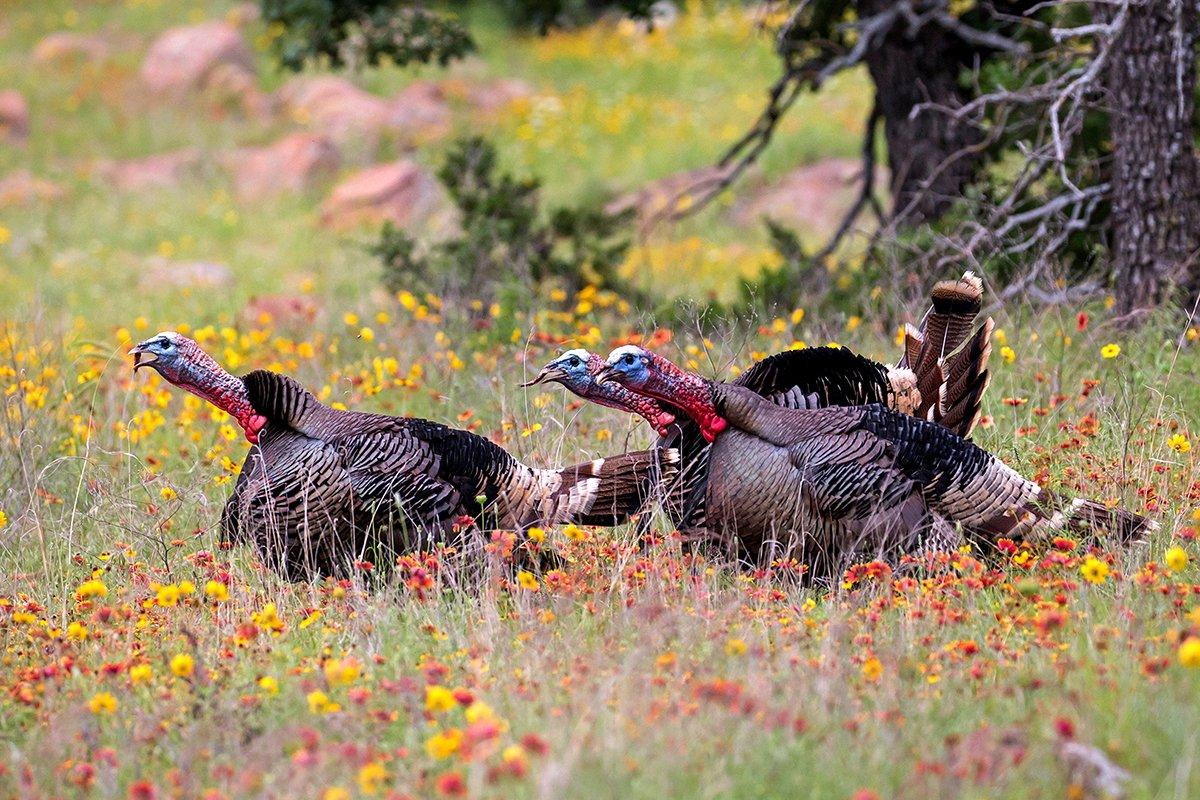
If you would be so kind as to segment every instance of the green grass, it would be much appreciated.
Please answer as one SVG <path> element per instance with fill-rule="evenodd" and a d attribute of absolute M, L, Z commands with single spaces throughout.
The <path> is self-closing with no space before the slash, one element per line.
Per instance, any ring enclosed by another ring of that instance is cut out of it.
<path fill-rule="evenodd" d="M 231 368 L 277 367 L 346 406 L 473 426 L 532 463 L 561 465 L 651 443 L 650 433 L 621 414 L 516 386 L 555 349 L 528 334 L 597 348 L 653 325 L 603 304 L 580 315 L 571 296 L 511 332 L 469 330 L 452 315 L 421 318 L 377 289 L 376 266 L 361 248 L 370 231 L 336 234 L 318 227 L 315 210 L 324 193 L 240 204 L 219 172 L 155 193 L 116 193 L 85 178 L 90 160 L 269 141 L 287 126 L 224 114 L 203 102 L 152 106 L 133 89 L 141 49 L 161 30 L 194 17 L 224 16 L 230 3 L 6 4 L 0 19 L 0 82 L 29 96 L 36 131 L 26 147 L 0 149 L 0 176 L 22 167 L 63 184 L 65 197 L 45 205 L 0 207 L 0 397 L 0 508 L 7 522 L 0 529 L 0 797 L 126 797 L 149 781 L 159 797 L 329 797 L 440 796 L 456 774 L 475 797 L 789 798 L 1060 797 L 1081 796 L 1060 756 L 1064 728 L 1131 773 L 1130 798 L 1197 797 L 1197 675 L 1178 660 L 1179 641 L 1198 632 L 1196 545 L 1187 532 L 1200 498 L 1196 458 L 1166 445 L 1176 432 L 1192 440 L 1199 360 L 1179 321 L 1164 311 L 1137 331 L 1121 331 L 1099 303 L 1079 331 L 1076 308 L 1001 308 L 993 376 L 978 442 L 1057 491 L 1112 501 L 1153 514 L 1164 526 L 1147 546 L 1101 551 L 1114 573 L 1095 587 L 1080 580 L 1079 555 L 1027 571 L 1008 560 L 960 558 L 949 569 L 823 593 L 684 556 L 662 519 L 659 540 L 637 553 L 630 529 L 592 530 L 578 543 L 553 530 L 547 538 L 572 560 L 558 583 L 531 593 L 512 586 L 510 565 L 491 555 L 470 587 L 449 567 L 421 594 L 403 569 L 390 579 L 285 585 L 245 547 L 221 550 L 215 524 L 247 445 L 155 376 L 130 374 L 125 346 L 161 328 L 216 326 L 207 347 Z M 449 73 L 464 82 L 514 76 L 534 85 L 548 113 L 533 140 L 517 134 L 532 119 L 521 108 L 490 122 L 459 115 L 457 125 L 497 138 L 510 167 L 540 174 L 554 203 L 599 198 L 711 161 L 775 74 L 768 38 L 739 23 L 741 9 L 702 9 L 650 48 L 611 29 L 561 34 L 547 41 L 510 34 L 492 9 L 471 10 L 482 54 Z M 718 376 L 798 341 L 837 341 L 889 362 L 898 351 L 883 311 L 916 319 L 923 310 L 864 297 L 862 325 L 814 314 L 772 333 L 772 319 L 740 319 L 702 355 L 700 339 L 681 328 L 667 350 Z M 865 81 L 852 75 L 795 111 L 754 181 L 772 179 L 796 163 L 855 152 Z M 724 291 L 763 241 L 715 211 L 654 235 L 664 253 L 709 252 L 702 274 L 655 273 L 662 293 Z M 95 74 L 30 66 L 29 49 L 72 10 L 71 27 L 132 42 Z M 227 263 L 237 276 L 230 291 L 180 291 L 145 285 L 147 259 L 157 254 Z M 315 323 L 294 328 L 243 318 L 248 297 L 307 292 L 322 309 Z M 427 683 L 462 689 L 492 709 L 463 710 L 424 711 Z M 356 79 L 383 95 L 438 72 L 379 70 Z M 425 751 L 431 737 L 453 729 L 479 740 L 441 760 Z M 198 592 L 174 607 L 158 604 L 155 585 L 190 581 Z M 325 675 L 327 662 L 355 658 L 363 673 L 345 685 Z M 1156 566 L 1177 542 L 1193 561 L 1175 575 Z M 276 636 L 253 618 L 274 602 L 285 628 Z M 208 580 L 226 583 L 231 597 L 215 607 L 202 599 Z M 109 594 L 81 602 L 74 591 L 95 574 Z M 182 653 L 195 659 L 191 676 L 172 676 L 169 660 Z M 309 711 L 315 691 L 343 707 L 336 714 Z M 93 714 L 88 701 L 111 693 L 116 712 Z M 134 685 L 129 667 L 149 663 L 154 677 Z M 367 779 L 378 763 L 391 784 L 378 792 Z M 436 165 L 442 142 L 414 154 Z M 263 85 L 282 83 L 262 58 Z M 1099 356 L 1110 341 L 1123 347 L 1117 359 Z"/>

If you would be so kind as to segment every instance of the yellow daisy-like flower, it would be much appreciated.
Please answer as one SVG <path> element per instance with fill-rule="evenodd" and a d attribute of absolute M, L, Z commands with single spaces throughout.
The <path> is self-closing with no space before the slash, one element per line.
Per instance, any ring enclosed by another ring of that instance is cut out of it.
<path fill-rule="evenodd" d="M 178 604 L 180 593 L 179 587 L 173 584 L 169 584 L 164 586 L 159 587 L 156 594 L 156 598 L 158 605 L 165 607 L 172 607 Z"/>
<path fill-rule="evenodd" d="M 172 673 L 180 677 L 190 677 L 194 672 L 194 660 L 192 656 L 188 654 L 182 653 L 173 657 L 170 661 L 169 665 Z"/>
<path fill-rule="evenodd" d="M 463 737 L 462 732 L 457 729 L 451 729 L 439 733 L 429 738 L 425 745 L 427 753 L 432 757 L 439 760 L 447 758 L 457 752 L 461 746 Z"/>
<path fill-rule="evenodd" d="M 1016 353 L 1010 346 L 1002 346 L 1000 349 L 1001 358 L 1007 363 L 1013 363 L 1016 358 Z"/>
<path fill-rule="evenodd" d="M 734 637 L 727 640 L 724 648 L 727 655 L 734 656 L 739 656 L 743 655 L 747 652 L 748 647 L 745 641 L 739 638 Z"/>
<path fill-rule="evenodd" d="M 865 679 L 871 682 L 877 682 L 882 677 L 883 671 L 883 666 L 880 660 L 876 657 L 872 657 L 862 664 L 862 673 Z"/>
<path fill-rule="evenodd" d="M 526 532 L 527 537 L 534 542 L 540 543 L 544 541 L 546 535 L 544 529 L 537 527 L 531 527 Z"/>
<path fill-rule="evenodd" d="M 1186 453 L 1190 451 L 1192 447 L 1189 439 L 1182 434 L 1176 433 L 1167 440 L 1167 444 L 1169 448 L 1179 453 Z"/>
<path fill-rule="evenodd" d="M 1103 346 L 1100 352 L 1103 359 L 1114 359 L 1120 355 L 1121 351 L 1121 347 L 1118 344 L 1110 343 Z"/>
<path fill-rule="evenodd" d="M 229 598 L 228 588 L 225 584 L 215 580 L 209 580 L 205 586 L 205 595 L 215 602 L 226 602 Z"/>
<path fill-rule="evenodd" d="M 1180 646 L 1178 650 L 1178 658 L 1181 665 L 1190 668 L 1200 668 L 1200 638 L 1194 637 L 1188 637 Z"/>
<path fill-rule="evenodd" d="M 279 691 L 278 681 L 273 677 L 268 675 L 260 678 L 257 682 L 258 685 L 263 692 L 268 695 L 276 695 Z"/>
<path fill-rule="evenodd" d="M 382 764 L 376 761 L 372 761 L 360 768 L 357 779 L 360 790 L 364 795 L 371 796 L 377 795 L 389 779 L 388 771 Z"/>
<path fill-rule="evenodd" d="M 532 573 L 524 570 L 520 570 L 517 576 L 518 584 L 525 590 L 535 592 L 539 590 L 539 583 Z"/>
<path fill-rule="evenodd" d="M 445 687 L 440 685 L 434 685 L 426 687 L 425 706 L 426 710 L 433 713 L 440 713 L 448 711 L 457 706 L 457 700 L 452 691 Z"/>
<path fill-rule="evenodd" d="M 337 712 L 341 710 L 340 705 L 331 701 L 328 695 L 324 691 L 316 690 L 309 693 L 306 698 L 310 712 L 316 714 L 328 714 Z"/>
<path fill-rule="evenodd" d="M 1186 568 L 1189 560 L 1187 552 L 1181 546 L 1175 545 L 1167 550 L 1164 556 L 1164 560 L 1168 568 L 1174 572 L 1179 572 Z"/>
<path fill-rule="evenodd" d="M 129 670 L 129 676 L 131 683 L 136 685 L 149 682 L 153 676 L 153 670 L 151 666 L 143 663 L 132 666 Z"/>
<path fill-rule="evenodd" d="M 1098 585 L 1104 583 L 1110 573 L 1110 569 L 1107 563 L 1092 556 L 1088 556 L 1084 561 L 1080 568 L 1080 572 L 1082 576 L 1087 582 Z"/>
<path fill-rule="evenodd" d="M 82 599 L 88 599 L 94 597 L 103 597 L 107 596 L 108 590 L 106 585 L 100 580 L 94 578 L 84 582 L 77 588 L 76 593 L 77 598 Z"/>
<path fill-rule="evenodd" d="M 87 705 L 92 714 L 99 715 L 105 715 L 114 713 L 118 706 L 116 698 L 110 692 L 101 692 L 92 696 L 89 700 Z"/>

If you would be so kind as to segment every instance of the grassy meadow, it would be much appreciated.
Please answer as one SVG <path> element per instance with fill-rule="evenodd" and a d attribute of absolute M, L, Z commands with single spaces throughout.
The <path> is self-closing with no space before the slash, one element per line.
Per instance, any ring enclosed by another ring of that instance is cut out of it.
<path fill-rule="evenodd" d="M 482 584 L 463 589 L 446 553 L 405 558 L 387 578 L 287 584 L 263 568 L 249 548 L 222 549 L 216 522 L 248 446 L 229 419 L 146 372 L 133 376 L 127 347 L 163 328 L 189 333 L 235 373 L 266 366 L 297 377 L 330 404 L 432 418 L 489 436 L 532 464 L 563 465 L 651 443 L 646 426 L 553 389 L 516 387 L 563 346 L 608 347 L 656 328 L 606 291 L 556 295 L 540 313 L 477 331 L 419 286 L 389 297 L 365 248 L 374 230 L 331 231 L 318 223 L 326 188 L 243 202 L 220 170 L 204 170 L 165 188 L 120 192 L 95 177 L 91 165 L 195 146 L 209 153 L 272 141 L 296 126 L 285 118 L 255 118 L 205 98 L 161 104 L 138 89 L 137 70 L 148 44 L 166 28 L 233 14 L 230 2 L 49 2 L 0 2 L 0 89 L 18 89 L 30 103 L 28 142 L 0 148 L 0 179 L 22 169 L 57 186 L 54 197 L 0 204 L 0 641 L 0 797 L 11 798 L 854 798 L 1102 798 L 1104 765 L 1127 772 L 1115 785 L 1130 798 L 1200 797 L 1200 543 L 1200 475 L 1192 446 L 1200 362 L 1186 316 L 1162 312 L 1134 331 L 1114 326 L 1107 302 L 1045 309 L 1014 301 L 997 310 L 993 379 L 977 441 L 1044 485 L 1148 513 L 1163 525 L 1150 541 L 1125 550 L 1064 539 L 986 559 L 967 550 L 896 570 L 865 564 L 832 593 L 812 591 L 769 571 L 750 573 L 685 555 L 664 518 L 641 549 L 631 528 L 546 530 L 543 543 L 566 556 L 566 568 L 512 580 L 513 533 L 490 539 Z M 373 69 L 354 80 L 382 97 L 419 78 L 472 83 L 515 77 L 535 90 L 486 119 L 456 106 L 454 129 L 490 136 L 509 169 L 541 177 L 552 202 L 605 198 L 713 160 L 751 117 L 776 69 L 763 16 L 736 6 L 693 5 L 672 28 L 649 35 L 613 21 L 540 39 L 509 32 L 494 11 L 470 9 L 481 55 L 446 71 Z M 658 229 L 635 244 L 627 269 L 660 294 L 723 294 L 768 256 L 761 227 L 734 224 L 721 201 L 694 219 Z M 861 314 L 834 318 L 803 310 L 741 322 L 712 342 L 684 328 L 657 333 L 665 351 L 722 378 L 779 349 L 835 341 L 887 362 L 897 358 L 896 329 L 877 320 L 878 298 L 864 298 Z M 767 185 L 797 165 L 856 152 L 867 95 L 861 75 L 799 102 L 749 187 Z M 63 30 L 102 34 L 113 45 L 108 58 L 80 64 L 32 64 L 29 53 L 46 34 Z M 235 279 L 220 289 L 158 285 L 148 277 L 157 259 L 224 263 Z M 251 298 L 306 297 L 316 317 L 300 321 L 262 311 Z M 268 30 L 246 22 L 265 91 L 285 82 L 265 54 Z M 447 139 L 421 144 L 410 157 L 436 167 Z"/>

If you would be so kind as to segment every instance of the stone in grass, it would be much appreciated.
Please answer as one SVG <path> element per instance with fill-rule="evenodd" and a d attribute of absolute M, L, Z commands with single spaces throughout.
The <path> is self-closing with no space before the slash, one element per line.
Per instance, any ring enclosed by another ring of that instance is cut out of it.
<path fill-rule="evenodd" d="M 86 34 L 70 31 L 58 31 L 44 36 L 35 46 L 32 53 L 34 62 L 41 64 L 73 64 L 104 61 L 109 57 L 111 50 L 108 40 L 98 35 Z"/>
<path fill-rule="evenodd" d="M 205 89 L 214 71 L 220 66 L 225 65 L 253 76 L 256 74 L 253 53 L 236 27 L 222 21 L 212 21 L 190 26 L 173 28 L 162 34 L 151 46 L 141 66 L 140 75 L 142 82 L 154 92 L 180 94 Z"/>
<path fill-rule="evenodd" d="M 435 228 L 448 220 L 449 210 L 445 194 L 433 175 L 412 161 L 403 159 L 390 163 L 376 165 L 355 173 L 337 185 L 323 204 L 321 210 L 321 223 L 329 228 L 342 229 L 365 223 L 377 224 L 388 220 L 405 230 Z"/>
<path fill-rule="evenodd" d="M 40 202 L 46 202 L 61 199 L 66 195 L 65 189 L 56 183 L 34 176 L 28 169 L 19 169 L 0 178 L 0 207 L 9 206 L 25 206 Z"/>
<path fill-rule="evenodd" d="M 296 132 L 264 147 L 238 149 L 226 155 L 222 160 L 232 179 L 235 191 L 240 198 L 248 200 L 258 199 L 282 193 L 308 191 L 335 175 L 340 163 L 339 152 L 331 139 L 321 134 Z"/>
<path fill-rule="evenodd" d="M 193 147 L 139 158 L 118 161 L 106 160 L 98 162 L 95 167 L 95 174 L 98 179 L 121 191 L 139 191 L 148 189 L 169 188 L 176 186 L 186 179 L 199 173 L 204 161 L 202 153 Z"/>
<path fill-rule="evenodd" d="M 0 91 L 0 141 L 7 141 L 11 143 L 17 143 L 24 142 L 29 135 L 30 125 L 29 107 L 25 98 L 20 92 L 13 90 Z"/>

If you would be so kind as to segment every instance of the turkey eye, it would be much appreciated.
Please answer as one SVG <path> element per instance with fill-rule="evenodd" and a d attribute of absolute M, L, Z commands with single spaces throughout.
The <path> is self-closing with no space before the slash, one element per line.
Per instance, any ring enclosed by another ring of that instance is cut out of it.
<path fill-rule="evenodd" d="M 158 346 L 164 349 L 168 349 L 172 346 L 170 340 L 164 338 L 157 341 Z"/>
<path fill-rule="evenodd" d="M 623 362 L 627 364 L 634 364 L 634 359 L 632 354 L 626 354 L 623 358 Z"/>
<path fill-rule="evenodd" d="M 568 362 L 569 366 L 575 367 L 579 365 L 580 361 L 578 357 L 572 356 Z"/>

